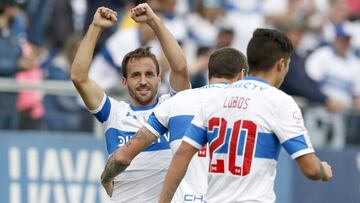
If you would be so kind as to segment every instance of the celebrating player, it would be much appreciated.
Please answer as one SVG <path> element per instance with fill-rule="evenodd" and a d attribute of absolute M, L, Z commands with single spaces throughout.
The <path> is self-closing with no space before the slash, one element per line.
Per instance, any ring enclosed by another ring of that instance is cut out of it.
<path fill-rule="evenodd" d="M 281 91 L 277 89 L 281 84 L 288 70 L 289 58 L 293 48 L 289 39 L 281 33 L 273 30 L 263 29 L 256 29 L 247 47 L 247 53 L 250 77 L 235 83 L 224 89 L 212 89 L 202 96 L 201 110 L 195 116 L 183 139 L 181 145 L 173 158 L 164 184 L 159 202 L 170 202 L 187 169 L 189 163 L 195 153 L 208 143 L 210 155 L 209 178 L 209 184 L 205 197 L 205 201 L 210 203 L 227 202 L 275 202 L 275 195 L 273 189 L 276 170 L 276 165 L 281 145 L 297 163 L 305 176 L 313 180 L 322 180 L 326 181 L 332 179 L 332 171 L 327 162 L 320 161 L 315 154 L 303 123 L 300 109 L 292 98 Z"/>
<path fill-rule="evenodd" d="M 157 98 L 157 91 L 160 84 L 159 69 L 158 61 L 148 48 L 139 48 L 127 54 L 124 58 L 122 63 L 123 85 L 127 87 L 131 100 L 130 104 L 122 101 L 117 101 L 107 96 L 101 88 L 92 80 L 88 76 L 89 66 L 91 62 L 94 48 L 98 38 L 103 30 L 114 25 L 117 19 L 117 14 L 113 10 L 103 7 L 99 7 L 94 16 L 93 21 L 81 43 L 72 66 L 71 75 L 73 82 L 90 112 L 104 125 L 106 138 L 107 149 L 110 154 L 127 141 L 146 121 L 154 107 L 170 96 L 168 94 Z M 168 166 L 170 158 L 169 142 L 163 137 L 143 151 L 128 169 L 120 176 L 115 179 L 102 178 L 102 183 L 108 193 L 111 197 L 112 202 L 156 202 L 160 192 Z M 171 87 L 174 92 L 183 90 L 189 88 L 189 84 L 185 57 L 180 47 L 175 39 L 165 27 L 161 21 L 147 4 L 141 4 L 131 10 L 132 18 L 139 23 L 145 23 L 151 27 L 159 39 L 164 52 L 171 66 L 170 81 Z M 120 44 L 117 46 L 126 46 L 126 44 Z M 156 160 L 151 158 L 156 156 Z"/>
<path fill-rule="evenodd" d="M 122 171 L 131 162 L 130 168 L 133 164 L 131 161 L 146 147 L 162 135 L 169 131 L 170 133 L 170 143 L 171 151 L 175 153 L 181 142 L 183 136 L 194 115 L 199 109 L 199 105 L 201 102 L 198 97 L 209 89 L 218 88 L 223 88 L 236 81 L 242 79 L 247 69 L 247 63 L 246 58 L 242 53 L 235 49 L 231 48 L 224 48 L 216 51 L 210 56 L 208 67 L 209 73 L 209 81 L 211 84 L 202 88 L 187 90 L 179 93 L 172 98 L 159 105 L 150 116 L 146 125 L 138 131 L 134 137 L 129 141 L 127 145 L 120 148 L 114 154 L 107 162 L 107 166 L 103 172 L 103 176 L 113 177 Z M 180 186 L 172 202 L 202 202 L 207 188 L 207 171 L 209 163 L 209 157 L 205 148 L 190 164 L 190 169 Z M 158 158 L 155 156 L 154 161 Z"/>

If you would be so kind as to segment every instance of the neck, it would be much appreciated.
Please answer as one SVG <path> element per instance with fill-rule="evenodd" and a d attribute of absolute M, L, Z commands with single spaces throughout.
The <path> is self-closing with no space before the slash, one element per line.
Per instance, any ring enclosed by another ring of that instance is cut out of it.
<path fill-rule="evenodd" d="M 232 79 L 220 78 L 213 77 L 209 79 L 209 84 L 224 83 L 233 83 L 237 81 L 236 79 Z"/>
<path fill-rule="evenodd" d="M 250 71 L 249 76 L 257 77 L 260 78 L 264 80 L 270 85 L 276 87 L 277 87 L 276 84 L 276 78 L 272 75 L 274 75 L 272 71 L 262 72 L 263 71 L 258 71 L 256 72 L 251 72 Z"/>

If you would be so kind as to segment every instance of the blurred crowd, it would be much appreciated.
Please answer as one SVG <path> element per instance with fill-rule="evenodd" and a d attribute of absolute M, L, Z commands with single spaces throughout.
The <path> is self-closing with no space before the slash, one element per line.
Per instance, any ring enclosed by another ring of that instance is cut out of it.
<path fill-rule="evenodd" d="M 209 56 L 215 49 L 228 46 L 236 48 L 246 54 L 246 46 L 254 30 L 259 27 L 275 28 L 285 33 L 293 42 L 295 51 L 291 58 L 290 69 L 281 89 L 289 94 L 305 100 L 304 119 L 316 147 L 327 146 L 340 149 L 347 144 L 360 144 L 360 0 L 150 0 L 146 1 L 106 0 L 0 0 L 0 77 L 13 78 L 20 82 L 38 82 L 44 80 L 60 80 L 69 81 L 69 69 L 82 36 L 91 22 L 95 11 L 100 6 L 106 6 L 119 12 L 117 25 L 103 33 L 97 46 L 90 72 L 90 76 L 96 81 L 110 94 L 116 94 L 123 91 L 121 84 L 121 62 L 124 55 L 140 46 L 151 46 L 153 52 L 157 55 L 161 65 L 163 82 L 161 93 L 170 90 L 167 82 L 169 66 L 152 31 L 144 24 L 137 24 L 130 19 L 129 9 L 140 3 L 147 2 L 162 18 L 168 28 L 176 38 L 186 53 L 192 88 L 201 87 L 207 83 L 207 65 Z M 28 129 L 58 131 L 92 131 L 93 123 L 90 116 L 75 97 L 65 96 L 45 95 L 38 91 L 22 90 L 18 92 L 0 92 L 0 129 Z"/>

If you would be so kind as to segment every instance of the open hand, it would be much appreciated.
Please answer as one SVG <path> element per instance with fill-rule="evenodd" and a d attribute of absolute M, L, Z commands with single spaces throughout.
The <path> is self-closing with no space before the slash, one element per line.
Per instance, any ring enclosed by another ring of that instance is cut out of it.
<path fill-rule="evenodd" d="M 99 7 L 94 15 L 93 21 L 93 25 L 94 25 L 101 28 L 108 28 L 112 26 L 116 23 L 117 19 L 117 13 L 111 9 L 104 7 Z"/>

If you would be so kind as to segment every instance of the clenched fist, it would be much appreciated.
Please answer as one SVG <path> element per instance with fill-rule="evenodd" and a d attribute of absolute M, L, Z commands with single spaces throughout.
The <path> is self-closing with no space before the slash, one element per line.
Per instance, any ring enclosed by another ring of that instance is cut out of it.
<path fill-rule="evenodd" d="M 117 19 L 117 13 L 111 9 L 104 7 L 99 7 L 94 15 L 93 21 L 93 25 L 105 29 L 103 28 L 108 28 L 112 26 L 116 23 Z"/>
<path fill-rule="evenodd" d="M 151 8 L 147 3 L 143 3 L 138 5 L 132 9 L 130 10 L 131 14 L 131 17 L 135 22 L 140 23 L 148 23 L 158 18 Z"/>

